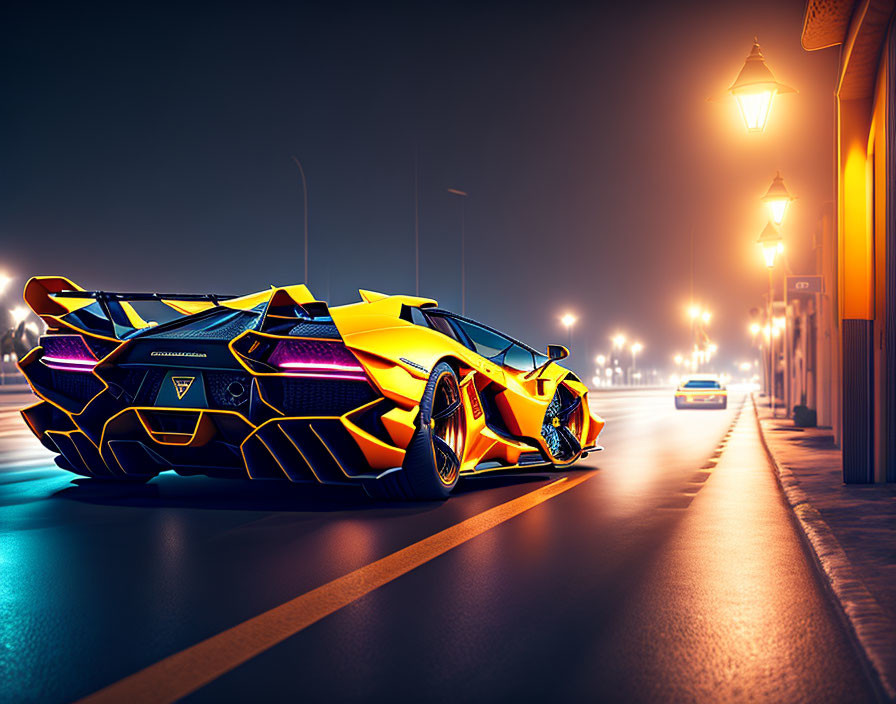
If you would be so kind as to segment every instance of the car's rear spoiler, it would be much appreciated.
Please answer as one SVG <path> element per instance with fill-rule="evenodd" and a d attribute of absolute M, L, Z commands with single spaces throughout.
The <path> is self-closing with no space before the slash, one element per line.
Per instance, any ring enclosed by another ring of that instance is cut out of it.
<path fill-rule="evenodd" d="M 144 292 L 121 292 L 74 290 L 64 290 L 50 294 L 53 299 L 63 298 L 94 299 L 99 303 L 108 317 L 113 319 L 109 308 L 109 302 L 157 301 L 163 303 L 170 301 L 193 301 L 210 302 L 214 305 L 219 305 L 221 301 L 231 300 L 240 297 L 235 295 L 209 293 L 205 294 L 152 293 Z"/>
<path fill-rule="evenodd" d="M 301 311 L 301 315 L 314 318 L 328 315 L 328 308 L 325 302 L 316 301 L 305 285 L 278 287 L 246 295 L 237 295 L 210 293 L 174 293 L 95 291 L 85 290 L 65 277 L 51 276 L 47 277 L 34 277 L 27 282 L 24 294 L 25 302 L 52 328 L 66 326 L 80 329 L 96 327 L 98 311 L 88 314 L 80 312 L 95 302 L 101 309 L 101 317 L 107 320 L 99 334 L 107 335 L 111 332 L 116 339 L 132 330 L 148 327 L 152 324 L 143 320 L 130 303 L 137 302 L 160 302 L 186 316 L 221 306 L 237 310 L 251 310 L 263 305 L 265 318 L 262 329 L 268 324 L 277 325 L 276 319 L 293 319 L 297 317 L 296 308 Z"/>

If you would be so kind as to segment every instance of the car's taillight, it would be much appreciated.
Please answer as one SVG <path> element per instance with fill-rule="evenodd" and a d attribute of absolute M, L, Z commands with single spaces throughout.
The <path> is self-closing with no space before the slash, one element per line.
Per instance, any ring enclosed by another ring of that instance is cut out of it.
<path fill-rule="evenodd" d="M 67 371 L 84 372 L 91 372 L 98 363 L 98 359 L 93 353 L 80 335 L 50 335 L 42 338 L 43 355 L 40 359 L 41 363 L 52 369 Z"/>
<path fill-rule="evenodd" d="M 340 341 L 301 339 L 279 341 L 268 359 L 268 363 L 291 376 L 318 378 L 328 378 L 363 381 L 367 379 L 363 368 L 351 352 Z"/>

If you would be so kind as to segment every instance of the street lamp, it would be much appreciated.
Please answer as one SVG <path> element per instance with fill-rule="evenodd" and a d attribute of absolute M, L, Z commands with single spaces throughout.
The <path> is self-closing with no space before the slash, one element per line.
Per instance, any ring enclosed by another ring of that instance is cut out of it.
<path fill-rule="evenodd" d="M 571 348 L 572 330 L 573 325 L 575 324 L 577 320 L 576 316 L 571 313 L 567 312 L 561 316 L 560 321 L 563 326 L 567 329 L 568 337 L 568 347 Z"/>
<path fill-rule="evenodd" d="M 602 367 L 605 365 L 606 361 L 606 356 L 602 354 L 600 354 L 595 357 L 595 360 L 596 364 Z"/>
<path fill-rule="evenodd" d="M 758 43 L 758 39 L 754 37 L 754 43 L 742 69 L 729 89 L 736 101 L 748 132 L 764 132 L 775 95 L 781 93 L 793 93 L 797 90 L 778 82 L 765 62 Z"/>
<path fill-rule="evenodd" d="M 684 360 L 684 356 L 680 354 L 676 354 L 673 359 L 674 359 L 675 364 L 680 367 Z"/>
<path fill-rule="evenodd" d="M 704 310 L 701 314 L 701 319 L 704 325 L 708 325 L 712 317 L 712 313 L 708 310 Z"/>
<path fill-rule="evenodd" d="M 0 295 L 2 295 L 13 279 L 5 273 L 0 273 Z"/>
<path fill-rule="evenodd" d="M 767 192 L 761 199 L 767 206 L 769 210 L 771 219 L 775 226 L 780 227 L 783 221 L 787 207 L 791 201 L 796 199 L 787 189 L 779 171 L 775 177 Z"/>
<path fill-rule="evenodd" d="M 460 214 L 461 216 L 461 305 L 461 314 L 465 316 L 465 209 L 464 202 L 468 196 L 468 192 L 453 188 L 449 188 L 446 192 L 458 196 L 461 200 Z"/>

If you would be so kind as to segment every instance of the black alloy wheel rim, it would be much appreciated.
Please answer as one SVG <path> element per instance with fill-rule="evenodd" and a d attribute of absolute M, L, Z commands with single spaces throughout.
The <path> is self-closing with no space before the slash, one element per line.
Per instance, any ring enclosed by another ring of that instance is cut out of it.
<path fill-rule="evenodd" d="M 446 486 L 453 486 L 459 475 L 460 463 L 465 437 L 465 425 L 459 388 L 455 377 L 449 373 L 445 373 L 438 379 L 433 397 L 431 433 L 434 453 L 435 465 L 440 481 Z"/>
<path fill-rule="evenodd" d="M 546 411 L 543 422 L 541 434 L 552 457 L 556 460 L 562 462 L 571 461 L 581 453 L 581 443 L 578 436 L 581 431 L 582 424 L 581 419 L 582 411 L 581 398 L 562 386 L 559 386 Z"/>

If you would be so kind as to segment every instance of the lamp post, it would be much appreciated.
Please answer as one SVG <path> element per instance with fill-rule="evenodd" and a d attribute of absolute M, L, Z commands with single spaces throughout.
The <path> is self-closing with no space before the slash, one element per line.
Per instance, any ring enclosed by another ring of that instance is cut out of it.
<path fill-rule="evenodd" d="M 761 199 L 763 203 L 765 203 L 769 210 L 771 220 L 776 227 L 781 227 L 788 206 L 790 202 L 796 199 L 787 189 L 779 171 L 773 181 L 766 193 Z"/>
<path fill-rule="evenodd" d="M 631 375 L 630 383 L 633 384 L 635 376 L 636 368 L 636 358 L 637 354 L 643 350 L 643 345 L 639 342 L 634 342 L 630 348 L 632 360 Z"/>
<path fill-rule="evenodd" d="M 307 184 L 304 170 L 300 160 L 295 156 L 291 156 L 299 170 L 301 178 L 303 191 L 303 211 L 304 233 L 304 277 L 303 282 L 307 287 L 308 283 L 308 252 L 309 248 L 308 225 L 308 207 Z"/>
<path fill-rule="evenodd" d="M 773 270 L 777 254 L 783 249 L 783 238 L 773 223 L 769 222 L 763 230 L 757 242 L 761 248 L 768 274 L 767 323 L 772 334 L 773 304 Z M 774 335 L 769 334 L 769 344 L 768 391 L 770 398 L 770 405 L 773 418 L 775 413 L 774 342 Z"/>
<path fill-rule="evenodd" d="M 741 71 L 729 89 L 736 101 L 748 132 L 762 133 L 765 129 L 774 98 L 778 93 L 795 93 L 795 89 L 778 82 L 765 62 L 758 43 L 758 39 L 754 37 L 754 43 Z"/>
<path fill-rule="evenodd" d="M 696 338 L 697 340 L 696 329 L 697 321 L 700 316 L 701 310 L 699 306 L 693 303 L 688 308 L 688 315 L 690 320 L 691 334 L 691 344 L 696 346 Z"/>
<path fill-rule="evenodd" d="M 464 202 L 468 196 L 468 192 L 453 188 L 449 188 L 446 192 L 458 196 L 461 200 L 460 210 L 461 220 L 461 233 L 460 237 L 461 251 L 461 314 L 465 316 L 465 221 Z"/>
<path fill-rule="evenodd" d="M 567 336 L 568 348 L 571 348 L 572 332 L 572 328 L 577 320 L 576 316 L 568 312 L 561 316 L 560 320 L 562 325 L 567 329 Z"/>
<path fill-rule="evenodd" d="M 612 351 L 610 358 L 610 365 L 614 367 L 614 369 L 618 369 L 619 361 L 618 357 L 613 354 L 618 350 L 620 353 L 624 348 L 626 341 L 626 336 L 621 333 L 616 333 L 611 337 Z"/>

